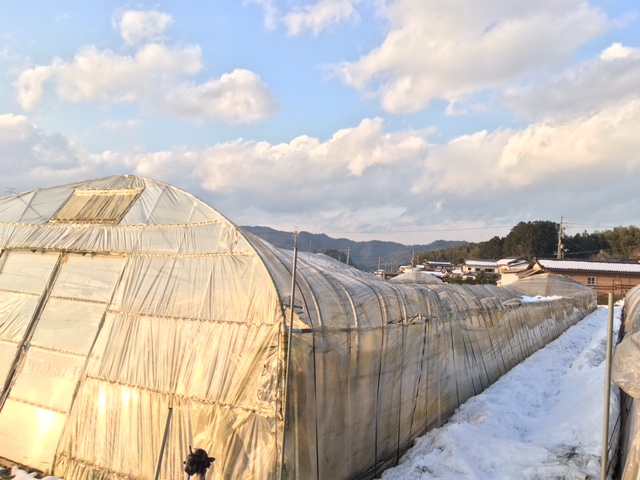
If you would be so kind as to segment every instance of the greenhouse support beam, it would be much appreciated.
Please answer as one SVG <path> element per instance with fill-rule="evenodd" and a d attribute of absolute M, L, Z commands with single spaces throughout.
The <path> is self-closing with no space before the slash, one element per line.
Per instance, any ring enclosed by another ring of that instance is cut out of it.
<path fill-rule="evenodd" d="M 297 242 L 298 236 L 297 231 L 294 234 L 294 242 L 291 289 L 289 311 L 289 323 L 287 335 L 287 346 L 285 368 L 285 389 L 283 403 L 283 427 L 282 446 L 279 478 L 282 480 L 286 474 L 285 461 L 286 430 L 288 426 L 288 403 L 290 383 L 290 377 L 291 359 L 295 298 L 295 291 L 297 267 Z"/>
<path fill-rule="evenodd" d="M 613 293 L 608 293 L 608 311 L 607 336 L 605 372 L 603 429 L 602 438 L 601 476 L 601 480 L 606 480 L 608 468 L 608 446 L 609 428 L 610 406 L 611 380 L 612 335 L 613 329 Z"/>
<path fill-rule="evenodd" d="M 159 454 L 155 472 L 154 480 L 158 480 L 160 476 L 161 467 L 168 438 L 169 430 L 172 414 L 172 406 L 169 406 L 165 425 L 164 433 Z"/>

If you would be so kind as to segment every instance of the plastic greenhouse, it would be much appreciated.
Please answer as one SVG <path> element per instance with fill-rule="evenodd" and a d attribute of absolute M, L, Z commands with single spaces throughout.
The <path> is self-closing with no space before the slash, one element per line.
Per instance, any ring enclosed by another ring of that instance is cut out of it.
<path fill-rule="evenodd" d="M 625 296 L 623 314 L 623 322 L 619 335 L 621 341 L 615 348 L 612 365 L 613 381 L 622 390 L 620 410 L 622 414 L 620 432 L 620 446 L 617 460 L 618 478 L 625 480 L 633 480 L 640 477 L 640 320 L 640 285 L 629 290 Z"/>
<path fill-rule="evenodd" d="M 595 292 L 563 277 L 536 276 L 508 287 L 393 284 L 318 255 L 302 254 L 280 250 L 243 231 L 205 203 L 169 185 L 133 176 L 114 176 L 0 198 L 0 457 L 67 479 L 184 479 L 183 463 L 191 447 L 205 449 L 215 460 L 207 479 L 371 479 L 393 465 L 418 435 L 444 422 L 454 409 L 595 308 Z M 546 301 L 523 302 L 524 295 L 559 295 Z"/>

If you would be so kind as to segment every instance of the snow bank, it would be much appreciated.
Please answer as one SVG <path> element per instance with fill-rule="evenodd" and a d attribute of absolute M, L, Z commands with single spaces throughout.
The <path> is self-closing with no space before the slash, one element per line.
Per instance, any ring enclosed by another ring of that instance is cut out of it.
<path fill-rule="evenodd" d="M 11 478 L 14 480 L 30 480 L 35 478 L 39 478 L 38 476 L 38 472 L 27 473 L 27 472 L 19 468 L 14 466 L 11 470 Z M 58 477 L 52 476 L 45 476 L 40 480 L 63 480 Z"/>

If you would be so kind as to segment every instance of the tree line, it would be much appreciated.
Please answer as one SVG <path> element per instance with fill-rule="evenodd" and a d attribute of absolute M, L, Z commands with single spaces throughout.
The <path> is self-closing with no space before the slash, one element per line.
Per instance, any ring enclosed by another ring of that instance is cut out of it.
<path fill-rule="evenodd" d="M 460 264 L 466 259 L 480 259 L 497 260 L 502 258 L 523 257 L 527 259 L 538 258 L 556 258 L 558 247 L 558 235 L 560 224 L 549 221 L 531 221 L 521 222 L 514 226 L 506 237 L 494 237 L 488 241 L 473 243 L 437 250 L 426 251 L 418 254 L 417 259 L 419 263 L 430 260 L 450 261 L 454 264 Z M 572 236 L 562 235 L 563 254 L 565 259 L 595 260 L 618 259 L 640 260 L 640 228 L 633 226 L 619 226 L 610 230 L 578 233 Z"/>

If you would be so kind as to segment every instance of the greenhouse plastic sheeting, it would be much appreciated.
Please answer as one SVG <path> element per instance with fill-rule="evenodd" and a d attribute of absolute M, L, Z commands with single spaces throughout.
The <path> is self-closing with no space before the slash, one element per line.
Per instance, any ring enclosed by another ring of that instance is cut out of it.
<path fill-rule="evenodd" d="M 0 198 L 0 457 L 72 480 L 181 478 L 189 448 L 203 448 L 216 460 L 207 475 L 211 479 L 341 479 L 372 478 L 396 463 L 417 436 L 444 422 L 462 402 L 479 392 L 595 308 L 595 292 L 563 277 L 537 276 L 507 287 L 393 284 L 320 255 L 300 254 L 296 264 L 296 282 L 291 282 L 295 253 L 278 249 L 241 230 L 203 202 L 169 185 L 133 176 L 116 176 Z M 555 295 L 562 298 L 523 303 L 523 295 Z"/>
<path fill-rule="evenodd" d="M 618 386 L 628 395 L 626 408 L 621 409 L 624 414 L 620 442 L 622 452 L 620 469 L 623 480 L 636 479 L 640 477 L 640 429 L 638 423 L 640 416 L 640 368 L 640 287 L 635 287 L 628 291 L 625 297 L 622 333 L 621 331 L 622 340 L 615 348 L 612 365 L 612 375 L 614 383 Z"/>

